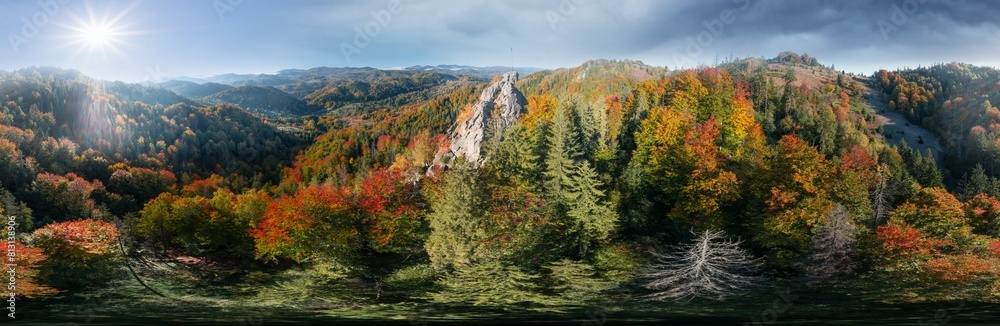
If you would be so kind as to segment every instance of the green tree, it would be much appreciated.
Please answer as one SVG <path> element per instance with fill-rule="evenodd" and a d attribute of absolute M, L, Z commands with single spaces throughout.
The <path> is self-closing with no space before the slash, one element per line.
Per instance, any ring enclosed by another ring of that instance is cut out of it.
<path fill-rule="evenodd" d="M 503 140 L 491 154 L 485 165 L 485 169 L 500 180 L 515 178 L 528 182 L 537 182 L 541 174 L 540 154 L 540 143 L 538 133 L 530 133 L 521 123 L 517 123 L 507 130 Z"/>
<path fill-rule="evenodd" d="M 581 161 L 577 165 L 568 194 L 568 198 L 573 204 L 567 214 L 574 223 L 571 229 L 577 234 L 581 255 L 586 255 L 587 250 L 591 247 L 593 242 L 600 241 L 607 239 L 615 227 L 618 217 L 615 209 L 605 204 L 604 192 L 598 188 L 603 184 L 598 180 L 596 172 L 587 161 Z"/>
<path fill-rule="evenodd" d="M 578 134 L 570 114 L 564 106 L 556 110 L 546 141 L 547 149 L 545 161 L 545 169 L 543 173 L 545 178 L 545 189 L 551 201 L 558 211 L 564 212 L 571 203 L 572 198 L 571 191 L 577 158 L 581 155 L 578 142 Z"/>
<path fill-rule="evenodd" d="M 986 175 L 985 170 L 981 164 L 976 164 L 971 173 L 965 181 L 961 193 L 962 199 L 967 200 L 971 199 L 979 194 L 984 194 L 996 197 L 1000 192 L 998 188 L 1000 184 L 996 179 Z"/>
<path fill-rule="evenodd" d="M 475 176 L 476 172 L 468 170 L 462 167 L 457 167 L 444 174 L 438 189 L 430 195 L 430 212 L 428 216 L 430 222 L 431 234 L 424 245 L 435 267 L 439 269 L 472 263 L 476 240 L 476 235 L 480 226 L 478 222 L 487 212 L 484 208 L 486 201 Z"/>

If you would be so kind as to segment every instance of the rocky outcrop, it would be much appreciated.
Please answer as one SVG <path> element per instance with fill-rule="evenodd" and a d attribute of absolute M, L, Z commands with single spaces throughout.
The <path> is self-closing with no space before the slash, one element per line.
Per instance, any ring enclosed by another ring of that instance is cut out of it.
<path fill-rule="evenodd" d="M 483 150 L 483 145 L 494 140 L 500 141 L 505 131 L 513 125 L 525 110 L 526 101 L 524 96 L 514 87 L 519 75 L 515 72 L 510 72 L 503 75 L 502 79 L 486 88 L 482 93 L 477 103 L 460 113 L 458 118 L 448 133 L 448 151 L 436 156 L 433 165 L 450 167 L 459 159 L 464 159 L 472 164 L 473 168 L 481 167 L 486 160 L 486 156 Z"/>

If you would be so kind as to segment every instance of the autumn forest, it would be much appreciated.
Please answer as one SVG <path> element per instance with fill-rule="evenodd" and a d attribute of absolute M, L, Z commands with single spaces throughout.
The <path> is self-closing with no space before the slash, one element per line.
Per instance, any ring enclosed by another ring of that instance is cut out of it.
<path fill-rule="evenodd" d="M 981 321 L 995 320 L 1000 297 L 1000 111 L 988 99 L 1000 96 L 1000 69 L 957 63 L 875 72 L 868 76 L 848 73 L 807 54 L 785 52 L 773 58 L 727 58 L 714 65 L 682 69 L 651 66 L 635 60 L 593 60 L 572 68 L 480 74 L 362 68 L 320 68 L 211 83 L 177 81 L 138 84 L 97 80 L 74 70 L 40 67 L 0 73 L 0 208 L 8 222 L 8 246 L 16 246 L 17 316 L 49 322 L 148 322 L 165 318 L 202 323 L 380 322 L 441 323 L 476 320 L 552 320 L 574 323 L 677 321 L 739 324 L 778 320 L 807 323 L 825 319 L 869 319 L 903 323 L 934 320 L 937 311 Z"/>

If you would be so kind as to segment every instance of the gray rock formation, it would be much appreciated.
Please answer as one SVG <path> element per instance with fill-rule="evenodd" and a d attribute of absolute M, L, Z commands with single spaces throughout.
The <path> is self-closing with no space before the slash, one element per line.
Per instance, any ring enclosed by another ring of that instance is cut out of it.
<path fill-rule="evenodd" d="M 483 145 L 494 140 L 500 141 L 504 132 L 513 125 L 525 110 L 526 101 L 524 96 L 514 87 L 519 75 L 515 72 L 510 72 L 505 74 L 500 81 L 487 87 L 482 93 L 477 103 L 471 107 L 471 111 L 460 113 L 459 118 L 451 128 L 448 134 L 448 139 L 450 143 L 449 151 L 441 155 L 436 156 L 433 165 L 451 166 L 458 159 L 463 158 L 472 164 L 473 168 L 481 167 L 486 160 L 486 156 L 483 150 Z"/>

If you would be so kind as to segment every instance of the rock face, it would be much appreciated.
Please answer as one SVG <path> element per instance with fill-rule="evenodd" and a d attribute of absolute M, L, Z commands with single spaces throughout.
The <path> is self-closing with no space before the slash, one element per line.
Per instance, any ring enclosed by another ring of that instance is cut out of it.
<path fill-rule="evenodd" d="M 501 140 L 504 132 L 521 116 L 525 109 L 526 101 L 524 96 L 514 87 L 519 75 L 515 72 L 509 72 L 504 75 L 500 81 L 489 86 L 482 93 L 477 103 L 470 108 L 460 114 L 457 120 L 448 133 L 448 139 L 450 143 L 448 151 L 435 157 L 434 165 L 451 166 L 458 159 L 463 158 L 472 164 L 473 168 L 481 167 L 487 158 L 482 147 L 484 143 Z"/>

